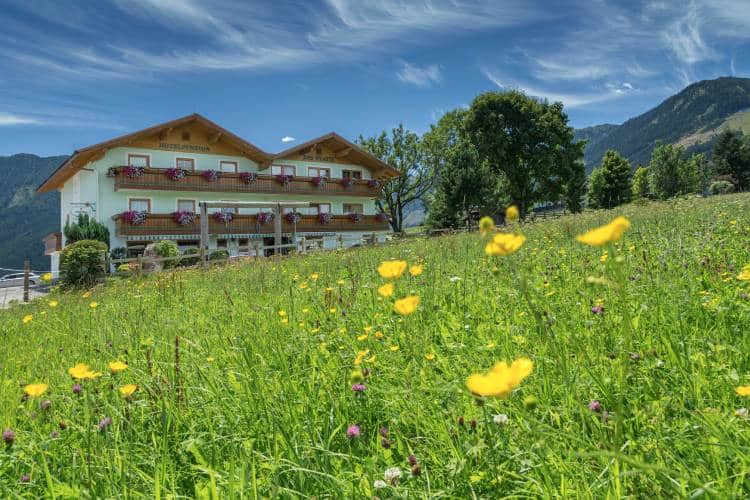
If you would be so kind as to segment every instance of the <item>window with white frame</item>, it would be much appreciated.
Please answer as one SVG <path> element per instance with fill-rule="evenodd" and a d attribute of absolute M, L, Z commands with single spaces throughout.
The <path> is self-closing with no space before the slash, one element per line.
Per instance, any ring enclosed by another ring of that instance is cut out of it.
<path fill-rule="evenodd" d="M 129 211 L 146 212 L 151 212 L 151 200 L 146 198 L 129 198 Z"/>
<path fill-rule="evenodd" d="M 294 165 L 272 165 L 271 170 L 272 175 L 289 175 L 296 176 L 296 170 Z"/>
<path fill-rule="evenodd" d="M 331 172 L 329 168 L 313 167 L 308 167 L 308 177 L 319 177 L 330 178 Z"/>
<path fill-rule="evenodd" d="M 238 169 L 238 163 L 235 161 L 219 161 L 219 171 L 227 173 L 237 173 Z"/>
<path fill-rule="evenodd" d="M 195 160 L 191 158 L 179 158 L 179 157 L 175 159 L 176 167 L 185 170 L 195 170 Z"/>
<path fill-rule="evenodd" d="M 342 177 L 345 178 L 358 179 L 362 179 L 362 172 L 358 170 L 343 170 L 342 173 Z"/>
<path fill-rule="evenodd" d="M 177 199 L 177 211 L 195 212 L 195 200 L 185 199 Z"/>
<path fill-rule="evenodd" d="M 148 155 L 134 154 L 128 154 L 128 165 L 135 167 L 150 167 L 150 158 Z"/>
<path fill-rule="evenodd" d="M 362 214 L 363 212 L 363 206 L 362 204 L 358 204 L 344 203 L 343 206 L 343 210 L 344 214 L 348 214 L 355 213 Z"/>
<path fill-rule="evenodd" d="M 323 213 L 331 213 L 331 203 L 311 203 L 310 206 L 309 211 L 311 215 L 317 215 Z"/>

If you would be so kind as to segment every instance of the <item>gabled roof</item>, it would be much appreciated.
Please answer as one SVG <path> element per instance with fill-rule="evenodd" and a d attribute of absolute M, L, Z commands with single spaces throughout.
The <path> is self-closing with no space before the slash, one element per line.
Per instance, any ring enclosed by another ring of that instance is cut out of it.
<path fill-rule="evenodd" d="M 288 158 L 314 149 L 319 146 L 324 146 L 335 154 L 337 158 L 346 160 L 354 164 L 361 165 L 372 169 L 375 177 L 389 178 L 398 177 L 401 173 L 394 168 L 360 147 L 339 135 L 334 132 L 329 133 L 298 145 L 273 155 L 273 160 Z"/>
<path fill-rule="evenodd" d="M 221 140 L 234 147 L 247 157 L 259 163 L 268 163 L 273 156 L 239 137 L 210 120 L 199 114 L 192 114 L 187 116 L 163 123 L 100 143 L 77 150 L 42 183 L 37 190 L 38 193 L 43 193 L 59 187 L 69 178 L 85 165 L 102 157 L 111 148 L 126 145 L 136 140 L 156 135 L 164 131 L 188 124 L 197 123 L 215 132 L 217 140 Z"/>

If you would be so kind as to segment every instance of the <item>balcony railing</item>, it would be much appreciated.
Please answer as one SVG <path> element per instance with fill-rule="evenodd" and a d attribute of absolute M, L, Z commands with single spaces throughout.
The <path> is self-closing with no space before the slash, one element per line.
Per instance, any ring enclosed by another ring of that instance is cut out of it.
<path fill-rule="evenodd" d="M 295 177 L 288 183 L 282 184 L 275 175 L 265 175 L 257 174 L 255 179 L 249 182 L 243 179 L 241 173 L 220 173 L 216 180 L 208 180 L 202 175 L 202 171 L 185 171 L 185 176 L 177 180 L 170 179 L 166 174 L 167 169 L 144 168 L 142 174 L 130 177 L 124 173 L 125 167 L 114 167 L 108 173 L 115 178 L 115 190 L 126 189 L 215 192 L 234 193 L 260 193 L 277 194 L 281 193 L 313 195 L 317 194 L 332 195 L 377 197 L 382 189 L 381 181 L 371 182 L 367 180 L 352 180 L 352 185 L 344 186 L 341 179 L 329 179 L 317 186 L 313 183 L 314 177 Z"/>
<path fill-rule="evenodd" d="M 333 215 L 329 223 L 321 223 L 317 215 L 302 215 L 297 223 L 291 223 L 282 215 L 282 232 L 286 233 L 329 232 L 334 233 L 352 231 L 369 232 L 390 230 L 388 221 L 383 222 L 375 215 L 361 215 L 361 220 L 355 223 L 348 215 Z M 148 214 L 142 224 L 132 224 L 125 221 L 119 215 L 115 215 L 117 236 L 137 236 L 160 235 L 176 236 L 183 235 L 198 235 L 200 231 L 200 216 L 195 216 L 195 222 L 185 225 L 181 225 L 174 221 L 172 214 Z M 209 234 L 274 234 L 274 222 L 259 225 L 256 214 L 234 214 L 232 220 L 227 223 L 219 222 L 210 215 L 209 226 Z"/>

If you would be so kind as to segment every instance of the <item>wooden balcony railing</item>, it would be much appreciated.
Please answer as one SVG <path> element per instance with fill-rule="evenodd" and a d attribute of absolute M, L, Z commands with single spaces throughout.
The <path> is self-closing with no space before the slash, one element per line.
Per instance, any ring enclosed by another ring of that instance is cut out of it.
<path fill-rule="evenodd" d="M 127 167 L 117 167 L 110 169 L 109 175 L 114 175 L 115 183 L 115 190 L 128 189 L 216 192 L 233 193 L 306 194 L 311 195 L 320 194 L 329 195 L 377 197 L 382 189 L 382 182 L 371 186 L 368 180 L 354 180 L 351 186 L 345 186 L 341 183 L 341 179 L 329 179 L 324 183 L 318 186 L 314 185 L 312 177 L 295 177 L 287 184 L 280 183 L 275 175 L 262 175 L 258 174 L 256 179 L 251 182 L 246 182 L 239 173 L 220 173 L 218 179 L 210 181 L 203 177 L 202 171 L 187 171 L 185 176 L 178 180 L 172 180 L 166 176 L 166 169 L 152 168 L 145 168 L 141 176 L 128 177 L 123 170 Z"/>
<path fill-rule="evenodd" d="M 363 215 L 360 221 L 354 224 L 348 215 L 332 216 L 330 223 L 324 224 L 320 222 L 317 215 L 301 215 L 301 219 L 296 224 L 288 222 L 284 216 L 282 222 L 282 231 L 286 233 L 325 232 L 340 232 L 355 231 L 368 232 L 389 230 L 389 223 L 380 221 L 376 215 Z M 123 220 L 119 215 L 115 216 L 117 236 L 178 235 L 198 235 L 200 231 L 200 216 L 196 216 L 193 224 L 181 225 L 174 221 L 172 214 L 148 214 L 143 224 L 131 224 Z M 231 222 L 227 223 L 218 222 L 211 216 L 209 223 L 209 234 L 274 234 L 274 223 L 258 224 L 256 214 L 236 214 Z"/>

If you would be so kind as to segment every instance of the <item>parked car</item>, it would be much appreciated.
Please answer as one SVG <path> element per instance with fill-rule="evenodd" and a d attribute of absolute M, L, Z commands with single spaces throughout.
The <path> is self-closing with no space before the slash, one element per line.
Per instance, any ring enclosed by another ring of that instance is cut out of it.
<path fill-rule="evenodd" d="M 0 278 L 0 288 L 20 286 L 24 286 L 24 273 L 15 273 L 6 275 Z M 30 273 L 29 276 L 29 282 L 30 286 L 36 285 L 41 282 L 41 278 L 38 274 Z"/>

